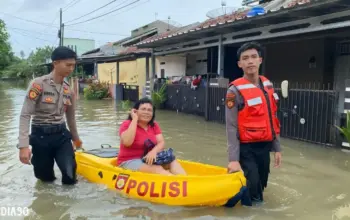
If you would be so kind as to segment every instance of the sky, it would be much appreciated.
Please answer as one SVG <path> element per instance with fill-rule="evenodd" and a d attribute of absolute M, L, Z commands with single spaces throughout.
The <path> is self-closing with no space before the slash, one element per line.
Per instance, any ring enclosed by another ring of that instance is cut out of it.
<path fill-rule="evenodd" d="M 222 0 L 115 0 L 107 6 L 95 12 L 88 14 L 89 13 L 112 1 L 113 0 L 101 0 L 97 1 L 93 0 L 0 0 L 0 19 L 5 21 L 10 38 L 9 40 L 16 55 L 20 57 L 20 51 L 23 51 L 26 57 L 36 48 L 48 45 L 53 46 L 58 46 L 59 11 L 61 7 L 63 11 L 63 23 L 65 23 L 64 37 L 75 38 L 91 39 L 95 40 L 95 48 L 107 43 L 116 41 L 125 37 L 130 36 L 132 30 L 157 20 L 167 20 L 170 15 L 170 21 L 179 25 L 184 26 L 192 23 L 205 21 L 208 17 L 206 16 L 207 12 L 221 7 Z M 227 0 L 225 5 L 240 8 L 242 0 Z M 111 11 L 116 10 L 115 12 L 90 21 L 85 21 Z"/>

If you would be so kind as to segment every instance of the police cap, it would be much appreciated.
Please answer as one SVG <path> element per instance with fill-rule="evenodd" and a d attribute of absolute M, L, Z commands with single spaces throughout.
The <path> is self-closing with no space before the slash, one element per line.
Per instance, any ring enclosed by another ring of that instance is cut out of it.
<path fill-rule="evenodd" d="M 73 59 L 77 59 L 77 54 L 71 49 L 67 47 L 63 46 L 59 46 L 52 52 L 51 56 L 51 60 L 54 61 L 60 60 Z"/>

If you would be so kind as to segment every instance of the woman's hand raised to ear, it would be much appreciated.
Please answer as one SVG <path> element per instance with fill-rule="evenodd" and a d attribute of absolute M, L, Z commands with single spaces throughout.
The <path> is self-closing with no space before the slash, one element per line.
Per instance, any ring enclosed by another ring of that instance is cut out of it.
<path fill-rule="evenodd" d="M 136 109 L 132 109 L 130 114 L 132 119 L 136 121 L 138 120 L 137 110 Z"/>

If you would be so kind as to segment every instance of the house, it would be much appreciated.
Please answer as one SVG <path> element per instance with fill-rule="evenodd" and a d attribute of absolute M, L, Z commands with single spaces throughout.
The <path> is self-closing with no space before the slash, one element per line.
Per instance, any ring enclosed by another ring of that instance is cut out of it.
<path fill-rule="evenodd" d="M 63 41 L 63 45 L 68 47 L 75 51 L 76 52 L 78 56 L 80 56 L 86 52 L 95 48 L 95 41 L 92 39 L 71 38 L 70 38 L 64 38 Z"/>
<path fill-rule="evenodd" d="M 297 106 L 298 111 L 307 116 L 306 123 L 293 133 L 286 124 L 294 128 L 300 126 L 296 116 L 284 125 L 285 136 L 292 137 L 316 143 L 334 144 L 335 124 L 339 124 L 339 119 L 344 110 L 345 81 L 349 78 L 350 61 L 350 22 L 348 21 L 350 12 L 350 0 L 276 0 L 268 1 L 254 7 L 209 19 L 190 29 L 178 32 L 169 31 L 159 36 L 153 36 L 137 44 L 137 48 L 153 48 L 152 56 L 175 56 L 196 51 L 206 51 L 206 73 L 213 75 L 211 81 L 214 86 L 218 80 L 226 82 L 220 85 L 226 86 L 228 82 L 240 77 L 243 73 L 237 65 L 237 50 L 243 42 L 258 41 L 264 46 L 263 62 L 261 72 L 274 82 L 279 82 L 283 80 L 289 80 L 293 89 L 293 97 L 288 99 L 288 109 Z M 157 74 L 153 67 L 152 77 Z M 156 66 L 155 60 L 150 66 Z"/>
<path fill-rule="evenodd" d="M 179 28 L 165 21 L 156 20 L 155 21 L 131 31 L 131 36 L 125 38 L 115 42 L 107 44 L 99 48 L 84 53 L 79 59 L 79 64 L 93 65 L 93 71 L 94 73 L 100 81 L 110 82 L 114 84 L 124 83 L 128 85 L 132 85 L 139 86 L 139 92 L 141 96 L 147 79 L 151 70 L 149 63 L 151 52 L 151 50 L 147 48 L 140 49 L 131 45 L 134 45 L 152 36 L 158 36 L 167 31 L 171 31 Z"/>

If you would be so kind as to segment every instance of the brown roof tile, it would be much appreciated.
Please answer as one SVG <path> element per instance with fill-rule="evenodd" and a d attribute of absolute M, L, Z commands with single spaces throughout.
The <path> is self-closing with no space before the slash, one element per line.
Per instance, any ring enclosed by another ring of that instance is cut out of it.
<path fill-rule="evenodd" d="M 134 47 L 126 47 L 125 49 L 118 53 L 118 55 L 136 54 L 141 53 L 150 53 L 151 51 L 151 49 L 145 48 L 145 49 Z"/>
<path fill-rule="evenodd" d="M 185 34 L 192 32 L 198 31 L 204 29 L 211 28 L 240 20 L 244 19 L 248 19 L 247 12 L 250 10 L 246 10 L 236 13 L 236 12 L 232 14 L 228 15 L 221 16 L 213 19 L 209 19 L 203 22 L 198 25 L 193 26 L 189 29 L 184 30 L 184 31 L 180 28 L 176 30 L 169 31 L 158 35 L 153 36 L 142 41 L 135 45 L 139 45 L 161 40 L 165 38 L 170 38 L 174 36 Z M 307 4 L 305 3 L 310 3 L 314 0 L 285 0 L 279 6 L 279 7 L 268 10 L 267 10 L 265 14 L 276 12 L 283 9 L 290 9 L 298 5 Z"/>

